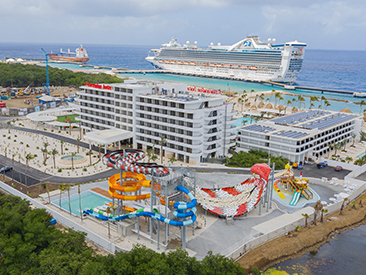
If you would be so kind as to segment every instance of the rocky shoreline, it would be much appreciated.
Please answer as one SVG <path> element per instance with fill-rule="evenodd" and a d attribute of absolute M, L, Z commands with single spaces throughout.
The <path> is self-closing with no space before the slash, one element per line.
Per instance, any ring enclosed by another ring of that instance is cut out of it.
<path fill-rule="evenodd" d="M 309 222 L 308 228 L 302 228 L 298 231 L 290 232 L 285 236 L 283 236 L 264 244 L 252 250 L 237 260 L 238 263 L 249 272 L 250 272 L 253 266 L 257 266 L 261 270 L 265 270 L 270 267 L 283 261 L 300 257 L 307 252 L 317 250 L 320 246 L 329 241 L 332 236 L 346 230 L 354 228 L 366 223 L 366 192 L 365 192 L 355 201 L 358 203 L 362 201 L 364 205 L 363 207 L 359 205 L 355 209 L 349 204 L 345 207 L 342 215 L 340 215 L 338 211 L 324 218 L 324 222 L 322 224 L 318 219 L 316 227 L 311 221 L 311 225 Z"/>

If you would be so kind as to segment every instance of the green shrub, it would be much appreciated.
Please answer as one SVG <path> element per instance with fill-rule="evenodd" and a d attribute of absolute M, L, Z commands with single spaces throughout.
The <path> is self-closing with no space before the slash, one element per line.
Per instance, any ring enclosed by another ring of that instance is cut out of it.
<path fill-rule="evenodd" d="M 35 158 L 39 156 L 36 154 L 33 155 L 34 157 Z"/>
<path fill-rule="evenodd" d="M 14 137 L 17 137 L 17 135 L 14 135 Z"/>
<path fill-rule="evenodd" d="M 6 137 L 5 133 L 4 135 L 3 133 L 3 137 Z"/>
<path fill-rule="evenodd" d="M 87 168 L 84 168 L 83 171 L 86 172 L 87 170 Z"/>
<path fill-rule="evenodd" d="M 20 142 L 20 144 L 25 144 L 22 142 Z"/>
<path fill-rule="evenodd" d="M 17 140 L 14 140 L 14 142 L 17 142 Z"/>
<path fill-rule="evenodd" d="M 61 131 L 58 131 L 58 133 L 61 133 Z"/>
<path fill-rule="evenodd" d="M 60 168 L 59 167 L 58 172 L 62 172 L 62 169 Z"/>
<path fill-rule="evenodd" d="M 10 135 L 8 138 L 9 139 L 11 139 Z"/>
<path fill-rule="evenodd" d="M 26 144 L 26 147 L 29 148 L 30 147 L 29 144 Z"/>
<path fill-rule="evenodd" d="M 68 151 L 68 148 L 63 149 L 66 151 Z"/>
<path fill-rule="evenodd" d="M 38 145 L 36 148 L 36 149 L 40 149 Z"/>
<path fill-rule="evenodd" d="M 45 129 L 44 127 L 44 131 L 47 131 L 46 127 Z"/>
<path fill-rule="evenodd" d="M 52 132 L 54 132 L 53 128 L 51 131 Z"/>
<path fill-rule="evenodd" d="M 252 274 L 255 275 L 260 275 L 261 274 L 258 268 L 259 267 L 254 266 L 252 269 Z"/>

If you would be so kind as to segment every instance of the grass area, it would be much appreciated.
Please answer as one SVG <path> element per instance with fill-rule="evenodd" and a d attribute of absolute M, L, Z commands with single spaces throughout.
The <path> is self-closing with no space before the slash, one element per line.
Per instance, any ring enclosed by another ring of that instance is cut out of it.
<path fill-rule="evenodd" d="M 61 122 L 65 122 L 66 117 L 68 117 L 73 120 L 75 121 L 75 117 L 79 116 L 79 114 L 73 114 L 71 115 L 66 115 L 57 117 L 57 121 Z"/>

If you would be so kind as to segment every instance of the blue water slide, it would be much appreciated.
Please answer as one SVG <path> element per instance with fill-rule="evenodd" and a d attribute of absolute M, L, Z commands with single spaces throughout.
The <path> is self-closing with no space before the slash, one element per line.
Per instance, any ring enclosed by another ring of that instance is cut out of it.
<path fill-rule="evenodd" d="M 197 201 L 191 192 L 183 186 L 179 185 L 176 189 L 183 192 L 188 196 L 191 201 L 190 203 L 179 201 L 174 204 L 174 206 L 177 210 L 172 213 L 178 218 L 184 218 L 191 217 L 191 219 L 183 221 L 177 221 L 166 218 L 160 214 L 158 214 L 151 212 L 137 212 L 120 216 L 114 217 L 110 217 L 108 221 L 118 221 L 131 218 L 143 216 L 152 218 L 174 226 L 186 226 L 191 224 L 196 221 L 196 216 L 195 214 L 197 210 L 195 206 L 197 203 Z M 82 212 L 92 216 L 98 219 L 107 221 L 108 217 L 92 211 L 89 209 Z M 191 209 L 188 211 L 186 210 Z"/>
<path fill-rule="evenodd" d="M 295 205 L 298 203 L 301 193 L 300 191 L 295 191 L 289 204 L 289 205 L 293 206 L 297 206 Z"/>

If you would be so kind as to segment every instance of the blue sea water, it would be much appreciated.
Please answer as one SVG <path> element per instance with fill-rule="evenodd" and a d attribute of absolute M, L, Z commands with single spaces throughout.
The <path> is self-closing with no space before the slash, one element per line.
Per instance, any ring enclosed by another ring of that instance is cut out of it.
<path fill-rule="evenodd" d="M 366 92 L 366 51 L 306 50 L 303 67 L 295 84 L 302 86 L 317 87 L 360 92 Z M 320 270 L 321 274 L 363 274 L 366 268 L 364 259 L 366 232 L 366 226 L 361 226 L 357 229 L 344 232 L 338 236 L 338 240 L 333 241 L 321 247 L 315 255 L 308 254 L 298 259 L 284 262 L 280 266 L 295 264 L 305 265 L 309 262 L 314 263 L 324 262 L 324 266 L 319 269 L 315 268 L 312 274 L 320 274 L 317 270 Z M 96 66 L 103 66 L 132 69 L 148 70 L 153 68 L 145 59 L 151 48 L 159 48 L 159 45 L 145 46 L 110 45 L 84 45 L 90 57 L 88 64 Z M 244 90 L 266 91 L 274 88 L 270 86 L 244 82 L 172 75 L 156 74 L 149 74 L 143 75 L 133 74 L 136 78 L 158 79 L 183 82 L 190 85 L 225 90 L 232 90 L 240 93 Z M 60 48 L 74 50 L 80 45 L 41 44 L 0 43 L 0 58 L 9 57 L 44 60 L 45 56 L 41 49 L 42 47 L 47 52 L 58 52 Z M 296 90 L 295 94 L 314 96 L 324 96 L 329 99 L 342 99 L 350 102 L 330 101 L 331 105 L 327 109 L 339 111 L 345 107 L 356 113 L 361 112 L 360 106 L 353 103 L 363 100 L 345 94 L 323 93 L 315 91 L 306 91 Z M 284 96 L 280 104 L 284 105 L 297 96 Z M 78 65 L 69 64 L 57 65 L 64 68 L 81 69 Z M 306 98 L 306 108 L 310 106 L 309 98 Z M 274 102 L 273 96 L 267 101 Z M 296 102 L 288 106 L 298 106 Z M 316 102 L 316 108 L 321 102 Z"/>

